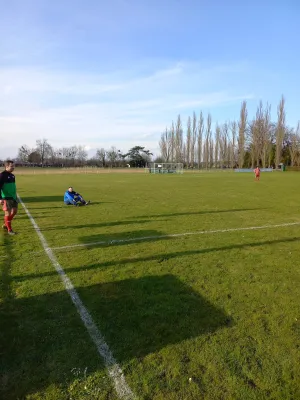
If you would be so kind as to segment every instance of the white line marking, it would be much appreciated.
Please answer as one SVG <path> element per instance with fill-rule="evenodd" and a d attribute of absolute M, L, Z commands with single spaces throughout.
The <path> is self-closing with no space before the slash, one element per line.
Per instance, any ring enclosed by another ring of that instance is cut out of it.
<path fill-rule="evenodd" d="M 125 243 L 135 242 L 149 240 L 156 240 L 168 238 L 173 238 L 187 236 L 208 234 L 233 232 L 253 230 L 257 230 L 275 228 L 282 227 L 295 226 L 300 225 L 300 222 L 296 222 L 292 223 L 288 223 L 273 225 L 256 226 L 250 227 L 238 228 L 234 228 L 215 230 L 211 230 L 191 232 L 172 234 L 161 235 L 153 236 L 149 236 L 133 238 L 124 239 L 107 241 L 102 241 L 86 243 L 56 247 L 50 248 L 55 251 L 65 250 L 70 249 L 83 247 L 87 247 L 101 245 L 107 245 Z"/>
<path fill-rule="evenodd" d="M 127 384 L 123 373 L 120 367 L 117 363 L 112 354 L 102 335 L 98 329 L 87 309 L 83 304 L 78 294 L 71 281 L 57 260 L 40 229 L 20 197 L 19 200 L 22 205 L 32 224 L 41 242 L 45 252 L 48 256 L 64 284 L 66 290 L 70 296 L 86 328 L 100 355 L 103 359 L 109 375 L 113 380 L 117 394 L 122 399 L 130 400 L 136 398 Z"/>

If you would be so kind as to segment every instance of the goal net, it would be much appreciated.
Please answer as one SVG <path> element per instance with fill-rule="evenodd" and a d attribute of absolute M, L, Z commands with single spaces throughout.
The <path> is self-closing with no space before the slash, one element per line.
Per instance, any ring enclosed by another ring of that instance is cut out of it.
<path fill-rule="evenodd" d="M 161 173 L 162 174 L 170 174 L 168 173 L 177 174 L 182 174 L 183 172 L 183 163 L 150 163 L 146 169 L 145 167 L 145 172 L 147 172 L 157 174 Z"/>

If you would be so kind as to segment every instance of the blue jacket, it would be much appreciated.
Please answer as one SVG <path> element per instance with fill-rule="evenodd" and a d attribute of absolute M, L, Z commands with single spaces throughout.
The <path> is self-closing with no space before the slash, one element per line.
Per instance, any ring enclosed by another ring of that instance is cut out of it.
<path fill-rule="evenodd" d="M 78 196 L 78 193 L 74 192 L 70 192 L 67 190 L 64 195 L 64 202 L 68 203 L 69 202 L 76 204 L 76 200 L 73 198 L 76 196 Z"/>

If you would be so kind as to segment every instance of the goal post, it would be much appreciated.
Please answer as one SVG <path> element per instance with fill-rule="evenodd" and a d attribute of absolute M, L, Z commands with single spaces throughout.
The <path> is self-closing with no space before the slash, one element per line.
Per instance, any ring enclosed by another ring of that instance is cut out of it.
<path fill-rule="evenodd" d="M 149 163 L 147 167 L 145 168 L 145 172 L 156 174 L 183 174 L 183 163 L 174 163 L 168 162 L 170 163 Z"/>

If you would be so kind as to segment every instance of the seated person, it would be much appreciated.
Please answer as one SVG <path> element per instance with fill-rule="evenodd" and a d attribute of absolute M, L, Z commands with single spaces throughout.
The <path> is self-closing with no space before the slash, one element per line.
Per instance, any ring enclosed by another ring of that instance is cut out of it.
<path fill-rule="evenodd" d="M 69 187 L 67 191 L 65 192 L 64 197 L 64 203 L 67 205 L 73 205 L 78 206 L 83 205 L 87 205 L 91 202 L 89 201 L 85 201 L 82 196 L 78 193 L 74 191 L 72 187 Z"/>

